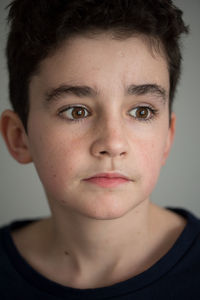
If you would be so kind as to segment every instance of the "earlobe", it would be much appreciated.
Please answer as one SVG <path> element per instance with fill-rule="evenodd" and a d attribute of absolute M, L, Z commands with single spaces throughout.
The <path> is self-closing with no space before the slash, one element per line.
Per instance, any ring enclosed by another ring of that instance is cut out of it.
<path fill-rule="evenodd" d="M 176 117 L 175 113 L 172 112 L 171 117 L 171 124 L 169 128 L 168 133 L 165 149 L 163 156 L 162 165 L 165 165 L 166 161 L 172 146 L 174 140 L 175 134 Z"/>
<path fill-rule="evenodd" d="M 1 133 L 3 137 L 9 151 L 13 158 L 20 163 L 25 164 L 32 162 L 32 160 L 29 149 L 27 136 L 22 123 L 20 119 L 16 113 L 11 110 L 7 110 L 2 113 L 1 120 Z"/>

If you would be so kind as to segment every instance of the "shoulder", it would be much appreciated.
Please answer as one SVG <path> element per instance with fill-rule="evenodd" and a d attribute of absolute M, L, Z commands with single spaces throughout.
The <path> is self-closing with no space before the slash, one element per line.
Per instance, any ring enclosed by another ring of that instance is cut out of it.
<path fill-rule="evenodd" d="M 0 288 L 0 299 L 8 299 L 8 290 L 10 294 L 11 290 L 15 290 L 15 285 L 16 287 L 19 283 L 17 273 L 13 264 L 13 262 L 15 259 L 15 254 L 12 248 L 12 241 L 10 237 L 10 228 L 11 224 L 7 225 L 0 228 L 0 283 L 1 281 Z M 14 293 L 13 296 L 14 298 Z"/>
<path fill-rule="evenodd" d="M 45 218 L 47 219 L 36 220 L 29 222 L 26 226 L 15 228 L 15 229 L 11 231 L 11 236 L 14 243 L 19 252 L 20 253 L 21 253 L 23 257 L 27 258 L 27 256 L 30 257 L 32 252 L 36 253 L 41 250 L 41 252 L 45 242 L 46 241 L 51 233 L 50 231 L 51 229 L 49 225 L 50 221 L 49 223 L 50 218 Z"/>
<path fill-rule="evenodd" d="M 15 221 L 11 223 L 0 227 L 0 266 L 5 265 L 12 264 L 12 261 L 14 261 L 14 258 L 16 254 L 16 250 L 15 245 L 12 238 L 12 230 L 15 230 L 15 228 L 22 228 L 27 226 L 31 221 L 26 220 L 22 220 L 20 221 Z M 2 268 L 0 268 L 0 270 L 1 272 Z"/>
<path fill-rule="evenodd" d="M 161 226 L 159 226 L 162 230 L 166 230 L 166 232 L 170 232 L 171 230 L 176 231 L 180 233 L 185 229 L 188 228 L 193 231 L 198 232 L 200 232 L 200 218 L 197 216 L 192 212 L 184 208 L 176 207 L 169 207 L 163 208 L 154 204 L 152 205 L 153 209 L 154 217 L 154 222 L 157 226 L 158 224 Z"/>
<path fill-rule="evenodd" d="M 157 253 L 160 258 L 152 270 L 159 274 L 159 277 L 161 292 L 165 291 L 166 295 L 172 294 L 174 299 L 179 299 L 182 295 L 182 299 L 199 299 L 200 293 L 199 289 L 200 267 L 200 221 L 199 217 L 192 213 L 192 212 L 182 208 L 170 208 L 158 210 L 155 222 L 159 228 L 159 252 Z M 193 298 L 194 295 L 199 295 L 195 298 Z M 168 290 L 170 286 L 171 290 Z"/>
<path fill-rule="evenodd" d="M 186 209 L 182 208 L 174 208 L 170 207 L 166 209 L 166 218 L 163 218 L 164 222 L 169 225 L 166 226 L 166 231 L 168 234 L 169 238 L 175 241 L 173 249 L 174 256 L 176 256 L 180 258 L 178 266 L 185 270 L 189 270 L 192 272 L 185 275 L 192 276 L 195 274 L 200 276 L 200 218 L 192 212 Z"/>
<path fill-rule="evenodd" d="M 27 278 L 22 274 L 26 274 L 26 270 L 25 270 L 27 266 L 24 262 L 23 258 L 17 248 L 13 239 L 12 235 L 13 233 L 23 231 L 30 226 L 35 223 L 34 220 L 25 220 L 21 221 L 17 221 L 5 226 L 0 227 L 0 299 L 15 299 L 16 295 L 20 296 L 22 292 L 28 296 L 23 298 L 30 299 L 30 295 L 34 294 L 34 288 L 28 283 Z"/>
<path fill-rule="evenodd" d="M 191 212 L 185 209 L 181 208 L 171 208 L 173 207 L 164 208 L 154 205 L 153 207 L 154 213 L 153 224 L 155 235 L 155 239 L 158 251 L 157 253 L 158 257 L 161 257 L 169 252 L 172 248 L 178 256 L 183 250 L 188 253 L 188 251 L 192 253 L 197 248 L 200 254 L 200 219 Z"/>

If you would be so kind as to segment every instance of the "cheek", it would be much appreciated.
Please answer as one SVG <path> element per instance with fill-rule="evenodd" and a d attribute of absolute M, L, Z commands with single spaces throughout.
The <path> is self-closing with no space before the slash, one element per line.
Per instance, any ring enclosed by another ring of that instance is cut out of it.
<path fill-rule="evenodd" d="M 138 154 L 140 166 L 139 167 L 142 180 L 141 181 L 144 189 L 147 193 L 148 194 L 152 192 L 155 186 L 159 176 L 160 171 L 162 164 L 162 160 L 164 149 L 164 143 L 158 143 L 158 141 L 152 141 L 151 139 L 151 142 L 143 142 L 140 148 L 140 155 Z"/>
<path fill-rule="evenodd" d="M 83 146 L 81 144 L 79 140 L 71 139 L 65 134 L 64 139 L 62 133 L 58 133 L 54 134 L 51 130 L 51 134 L 49 131 L 44 135 L 37 136 L 33 135 L 31 142 L 32 155 L 35 166 L 41 181 L 47 190 L 55 190 L 61 188 L 61 186 L 67 186 L 71 179 L 72 180 L 76 177 L 79 169 L 83 160 L 81 155 Z"/>

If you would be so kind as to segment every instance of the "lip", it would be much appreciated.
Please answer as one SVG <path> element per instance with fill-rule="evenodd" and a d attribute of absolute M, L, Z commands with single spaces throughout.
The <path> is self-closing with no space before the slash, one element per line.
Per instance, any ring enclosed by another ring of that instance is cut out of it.
<path fill-rule="evenodd" d="M 91 177 L 84 180 L 90 183 L 95 184 L 99 186 L 107 188 L 110 187 L 116 187 L 120 185 L 124 184 L 132 180 L 125 175 L 119 172 L 108 172 L 104 173 L 100 173 L 96 174 Z"/>
<path fill-rule="evenodd" d="M 110 178 L 108 179 L 115 178 L 122 178 L 127 180 L 131 180 L 128 177 L 119 172 L 114 172 L 116 173 L 110 172 L 107 172 L 103 173 L 99 173 L 94 175 L 89 178 L 85 179 L 87 180 L 93 178 Z"/>

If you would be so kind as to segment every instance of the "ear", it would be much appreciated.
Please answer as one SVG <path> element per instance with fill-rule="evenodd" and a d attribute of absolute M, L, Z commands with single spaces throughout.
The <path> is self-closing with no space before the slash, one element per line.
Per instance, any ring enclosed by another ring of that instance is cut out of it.
<path fill-rule="evenodd" d="M 1 133 L 3 137 L 9 151 L 13 158 L 20 163 L 25 164 L 26 164 L 33 161 L 32 160 L 29 150 L 28 143 L 28 138 L 23 125 L 18 115 L 11 110 L 7 110 L 2 113 L 0 125 Z"/>
<path fill-rule="evenodd" d="M 165 148 L 163 156 L 162 165 L 165 165 L 166 161 L 172 146 L 174 140 L 175 134 L 176 117 L 175 113 L 173 111 L 171 114 L 171 124 L 168 130 L 168 132 Z"/>

